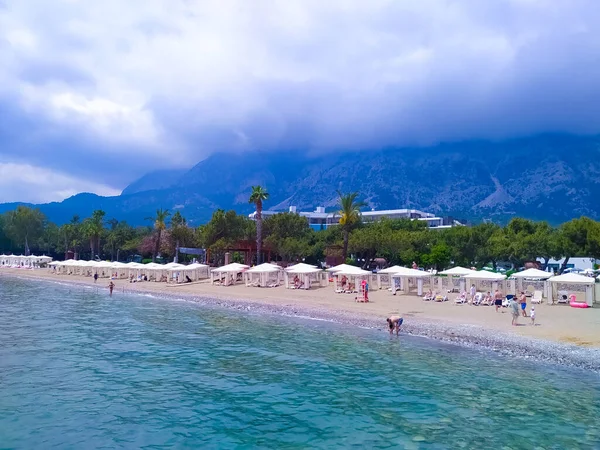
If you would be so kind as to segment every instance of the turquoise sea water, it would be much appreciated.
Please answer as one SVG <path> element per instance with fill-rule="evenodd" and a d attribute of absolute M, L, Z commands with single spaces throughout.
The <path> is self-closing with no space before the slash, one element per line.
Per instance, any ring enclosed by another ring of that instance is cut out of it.
<path fill-rule="evenodd" d="M 409 337 L 391 338 L 382 331 L 352 329 L 332 324 L 271 316 L 261 317 L 182 302 L 116 293 L 111 300 L 105 291 L 0 278 L 0 448 L 40 449 L 113 448 L 408 448 L 440 449 L 467 448 L 600 448 L 600 381 L 598 376 L 579 371 L 500 357 L 493 354 Z"/>

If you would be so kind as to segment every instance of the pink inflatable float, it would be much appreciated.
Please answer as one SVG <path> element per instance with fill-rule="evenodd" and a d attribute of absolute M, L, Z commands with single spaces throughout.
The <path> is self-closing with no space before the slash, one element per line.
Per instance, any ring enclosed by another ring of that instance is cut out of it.
<path fill-rule="evenodd" d="M 571 295 L 570 298 L 570 306 L 576 308 L 588 308 L 589 306 L 588 304 L 584 302 L 580 302 L 576 301 L 576 297 L 575 295 Z"/>

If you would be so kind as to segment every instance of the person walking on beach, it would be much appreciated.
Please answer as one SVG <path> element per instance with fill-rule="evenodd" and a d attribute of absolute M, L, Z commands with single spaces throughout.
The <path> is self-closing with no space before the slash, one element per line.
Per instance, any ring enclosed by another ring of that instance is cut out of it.
<path fill-rule="evenodd" d="M 112 296 L 114 287 L 115 287 L 115 284 L 111 281 L 108 286 L 109 290 L 109 296 L 113 297 Z"/>
<path fill-rule="evenodd" d="M 94 283 L 96 283 L 98 278 L 98 273 L 94 273 L 93 279 L 94 277 Z"/>
<path fill-rule="evenodd" d="M 476 288 L 474 284 L 473 283 L 470 289 L 470 302 L 472 305 L 475 299 L 476 293 Z"/>
<path fill-rule="evenodd" d="M 399 316 L 393 315 L 386 319 L 387 323 L 388 323 L 390 335 L 393 335 L 394 330 L 398 336 L 399 332 L 401 326 L 403 322 L 403 318 Z"/>
<path fill-rule="evenodd" d="M 521 295 L 519 300 L 522 313 L 523 317 L 527 317 L 526 307 L 527 303 L 526 300 L 526 296 L 524 292 L 521 292 Z"/>
<path fill-rule="evenodd" d="M 535 326 L 535 307 L 532 306 L 531 310 L 530 311 L 531 325 L 534 326 Z"/>
<path fill-rule="evenodd" d="M 495 290 L 494 299 L 495 309 L 497 313 L 499 310 L 499 309 L 502 305 L 503 296 L 499 289 L 497 289 Z"/>
<path fill-rule="evenodd" d="M 515 326 L 517 325 L 519 314 L 519 302 L 514 297 L 511 302 L 512 321 L 512 325 Z"/>

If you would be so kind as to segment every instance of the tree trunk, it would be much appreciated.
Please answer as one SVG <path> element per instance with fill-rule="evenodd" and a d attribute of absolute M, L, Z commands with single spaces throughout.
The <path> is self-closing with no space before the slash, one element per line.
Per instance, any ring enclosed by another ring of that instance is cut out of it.
<path fill-rule="evenodd" d="M 30 253 L 28 243 L 28 238 L 26 234 L 25 239 L 25 256 L 29 256 Z"/>
<path fill-rule="evenodd" d="M 343 233 L 343 257 L 344 263 L 346 262 L 349 242 L 349 232 L 348 230 L 344 230 Z"/>
<path fill-rule="evenodd" d="M 544 261 L 542 265 L 542 269 L 540 270 L 546 271 L 549 263 L 550 258 L 548 257 L 543 257 L 543 261 Z"/>
<path fill-rule="evenodd" d="M 90 260 L 94 260 L 95 259 L 94 254 L 94 239 L 92 236 L 90 239 L 90 247 L 91 255 Z"/>
<path fill-rule="evenodd" d="M 570 257 L 571 256 L 566 256 L 564 259 L 563 263 L 561 264 L 559 274 L 561 274 L 566 270 Z"/>
<path fill-rule="evenodd" d="M 156 258 L 159 252 L 160 247 L 160 243 L 161 235 L 162 230 L 159 228 L 158 230 L 156 243 L 152 260 L 154 263 L 156 260 Z"/>
<path fill-rule="evenodd" d="M 261 262 L 262 240 L 262 211 L 260 207 L 257 207 L 256 221 L 257 237 L 257 264 L 258 266 Z"/>

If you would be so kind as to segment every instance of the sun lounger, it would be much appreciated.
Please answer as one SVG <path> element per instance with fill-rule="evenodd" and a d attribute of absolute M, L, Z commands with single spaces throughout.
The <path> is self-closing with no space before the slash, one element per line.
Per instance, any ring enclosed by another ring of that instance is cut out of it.
<path fill-rule="evenodd" d="M 481 302 L 480 305 L 483 306 L 492 306 L 494 301 L 493 300 L 491 296 L 485 296 Z"/>
<path fill-rule="evenodd" d="M 541 304 L 543 300 L 543 296 L 542 291 L 536 290 L 536 292 L 535 290 L 531 299 L 531 303 L 536 304 Z"/>
<path fill-rule="evenodd" d="M 434 301 L 437 302 L 443 302 L 447 300 L 447 296 L 443 296 L 439 294 L 437 296 L 436 294 Z"/>
<path fill-rule="evenodd" d="M 454 304 L 464 304 L 467 302 L 466 295 L 460 295 L 454 300 Z"/>
<path fill-rule="evenodd" d="M 480 305 L 484 298 L 484 294 L 479 292 L 478 293 L 477 292 L 473 301 L 472 304 L 477 306 Z"/>
<path fill-rule="evenodd" d="M 335 293 L 342 294 L 340 293 L 345 293 L 345 290 L 343 289 L 337 289 L 336 288 Z"/>
<path fill-rule="evenodd" d="M 559 291 L 558 293 L 558 297 L 557 302 L 559 303 L 563 303 L 567 304 L 569 301 L 568 297 L 568 293 L 565 291 Z"/>

